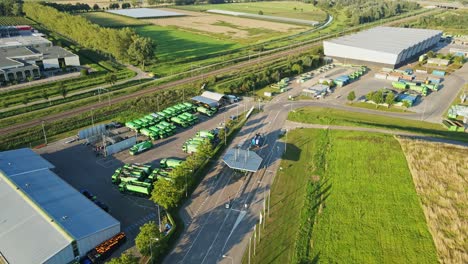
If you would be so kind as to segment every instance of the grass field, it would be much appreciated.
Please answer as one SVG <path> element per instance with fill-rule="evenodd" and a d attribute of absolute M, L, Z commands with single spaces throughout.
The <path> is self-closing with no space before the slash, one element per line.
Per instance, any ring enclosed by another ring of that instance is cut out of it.
<path fill-rule="evenodd" d="M 288 149 L 281 164 L 283 170 L 278 172 L 272 187 L 271 198 L 271 212 L 255 258 L 255 263 L 437 263 L 436 250 L 426 224 L 423 212 L 415 190 L 405 158 L 398 143 L 392 136 L 357 132 L 298 129 L 288 133 Z M 308 186 L 312 181 L 320 191 L 312 196 L 308 194 Z M 316 211 L 315 215 L 305 214 L 311 208 Z"/>
<path fill-rule="evenodd" d="M 220 52 L 231 49 L 239 48 L 242 46 L 235 42 L 209 38 L 203 35 L 193 33 L 166 27 L 153 25 L 147 26 L 135 27 L 136 31 L 143 36 L 153 38 L 156 43 L 156 53 L 158 61 L 154 66 L 153 71 L 158 72 L 167 71 L 176 64 L 179 64 L 192 61 L 194 58 L 205 57 Z"/>
<path fill-rule="evenodd" d="M 0 18 L 0 26 L 5 26 L 24 25 L 32 25 L 36 24 L 36 23 L 26 18 L 22 17 L 9 17 L 3 16 L 1 17 Z"/>
<path fill-rule="evenodd" d="M 353 107 L 354 107 L 370 109 L 375 110 L 390 112 L 410 113 L 412 113 L 412 112 L 403 107 L 393 106 L 392 106 L 389 108 L 384 106 L 380 106 L 380 105 L 376 107 L 376 105 L 370 103 L 364 102 L 353 102 L 352 104 L 350 103 L 346 104 Z"/>
<path fill-rule="evenodd" d="M 399 139 L 401 145 L 406 155 L 416 188 L 416 190 L 421 199 L 428 225 L 434 239 L 438 254 L 441 263 L 468 263 L 468 254 L 466 241 L 466 237 L 468 233 L 468 227 L 466 222 L 468 218 L 468 196 L 466 191 L 468 187 L 468 148 L 458 147 L 452 145 L 436 143 L 430 143 L 405 139 Z"/>
<path fill-rule="evenodd" d="M 288 119 L 292 121 L 305 123 L 329 125 L 340 125 L 347 126 L 376 128 L 401 131 L 406 131 L 416 133 L 424 134 L 456 140 L 468 142 L 468 138 L 465 133 L 448 131 L 440 124 L 431 123 L 422 121 L 411 120 L 377 115 L 346 111 L 328 108 L 310 107 L 305 107 L 289 113 Z"/>
<path fill-rule="evenodd" d="M 214 9 L 248 13 L 254 14 L 258 14 L 259 11 L 262 11 L 264 15 L 283 17 L 316 21 L 322 21 L 327 18 L 327 14 L 323 11 L 311 4 L 307 4 L 302 2 L 284 1 L 280 1 L 278 2 L 261 2 L 239 3 L 222 4 L 204 5 L 178 6 L 178 8 L 189 10 L 206 11 L 204 10 Z"/>
<path fill-rule="evenodd" d="M 101 26 L 108 27 L 115 27 L 134 26 L 138 26 L 150 24 L 150 23 L 144 20 L 137 19 L 129 17 L 121 16 L 105 12 L 89 12 L 87 13 L 80 13 L 80 15 L 86 18 L 92 22 Z"/>

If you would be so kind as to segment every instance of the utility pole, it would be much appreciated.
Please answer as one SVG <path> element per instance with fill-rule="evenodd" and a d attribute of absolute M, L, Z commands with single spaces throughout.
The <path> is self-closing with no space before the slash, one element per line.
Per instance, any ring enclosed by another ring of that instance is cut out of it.
<path fill-rule="evenodd" d="M 42 119 L 42 126 L 43 134 L 46 146 L 48 144 L 47 141 L 47 139 L 45 129 L 44 121 Z"/>
<path fill-rule="evenodd" d="M 270 203 L 271 195 L 270 197 L 271 191 L 270 189 L 268 192 L 268 215 L 269 217 L 270 209 Z"/>
<path fill-rule="evenodd" d="M 159 104 L 159 93 L 156 97 L 157 103 L 157 107 L 158 113 L 160 111 Z"/>
<path fill-rule="evenodd" d="M 224 143 L 225 147 L 227 143 L 227 138 L 226 123 L 226 117 L 225 119 L 226 115 L 226 113 L 225 111 L 223 115 L 224 123 L 223 121 L 224 125 Z"/>
<path fill-rule="evenodd" d="M 250 264 L 251 260 L 251 247 L 252 237 L 250 237 L 249 240 L 249 247 L 248 260 L 248 264 Z"/>

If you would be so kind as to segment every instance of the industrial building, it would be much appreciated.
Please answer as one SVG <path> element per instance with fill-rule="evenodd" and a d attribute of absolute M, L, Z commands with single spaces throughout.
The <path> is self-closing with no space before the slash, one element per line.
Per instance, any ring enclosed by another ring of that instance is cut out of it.
<path fill-rule="evenodd" d="M 34 33 L 30 30 L 22 31 L 15 31 L 11 29 L 6 31 L 5 27 L 0 32 L 9 32 L 1 35 L 5 37 L 0 37 L 0 82 L 16 80 L 20 81 L 25 80 L 29 77 L 38 78 L 43 70 L 56 69 L 68 66 L 80 66 L 80 62 L 78 56 L 60 47 L 53 46 L 51 42 L 43 37 L 41 33 Z"/>
<path fill-rule="evenodd" d="M 28 264 L 35 263 L 69 263 L 82 257 L 97 245 L 120 232 L 120 223 L 90 200 L 76 190 L 51 171 L 54 166 L 30 149 L 24 148 L 22 149 L 0 152 L 0 201 L 6 206 L 2 206 L 0 216 L 0 263 Z"/>
<path fill-rule="evenodd" d="M 202 93 L 202 95 L 191 98 L 194 102 L 204 104 L 210 107 L 218 107 L 223 104 L 225 97 L 225 95 L 223 94 L 216 93 L 214 92 L 206 91 Z"/>
<path fill-rule="evenodd" d="M 345 63 L 364 64 L 375 64 L 379 66 L 392 67 L 392 68 L 401 66 L 425 52 L 438 43 L 443 31 L 435 30 L 407 28 L 385 27 L 376 27 L 374 28 L 323 42 L 325 55 L 329 57 L 338 59 Z"/>

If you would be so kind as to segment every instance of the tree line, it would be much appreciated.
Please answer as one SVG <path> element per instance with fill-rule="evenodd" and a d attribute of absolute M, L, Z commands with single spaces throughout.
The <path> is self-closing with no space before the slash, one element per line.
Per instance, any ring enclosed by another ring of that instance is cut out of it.
<path fill-rule="evenodd" d="M 22 9 L 23 0 L 1 0 L 0 3 L 0 16 L 21 16 L 23 12 Z"/>
<path fill-rule="evenodd" d="M 420 7 L 418 3 L 414 2 L 398 0 L 394 1 L 382 0 L 336 0 L 332 1 L 324 0 L 313 0 L 312 3 L 318 7 L 325 10 L 335 9 L 336 10 L 342 10 L 349 21 L 349 25 L 357 25 L 367 23 L 401 14 L 408 11 L 419 9 Z"/>
<path fill-rule="evenodd" d="M 261 72 L 255 74 L 253 73 L 248 74 L 244 77 L 235 81 L 229 83 L 227 88 L 229 89 L 231 93 L 238 94 L 242 94 L 247 93 L 256 89 L 260 89 L 274 83 L 279 82 L 282 78 L 300 74 L 308 70 L 314 69 L 321 65 L 323 62 L 319 55 L 316 56 L 306 55 L 296 59 L 289 58 L 286 64 L 281 67 L 269 67 L 265 69 Z"/>
<path fill-rule="evenodd" d="M 37 3 L 28 2 L 23 5 L 23 9 L 28 17 L 40 23 L 47 28 L 65 36 L 75 41 L 84 47 L 103 52 L 111 55 L 115 58 L 122 61 L 128 61 L 135 64 L 145 64 L 154 57 L 154 44 L 152 39 L 140 36 L 133 30 L 129 28 L 116 29 L 104 28 L 92 23 L 83 17 L 61 12 L 54 8 Z"/>
<path fill-rule="evenodd" d="M 49 6 L 56 9 L 61 12 L 67 12 L 71 13 L 80 12 L 86 12 L 91 10 L 92 9 L 88 4 L 82 3 L 75 3 L 74 5 L 69 3 L 65 4 L 63 4 L 52 2 L 45 2 L 44 5 Z"/>

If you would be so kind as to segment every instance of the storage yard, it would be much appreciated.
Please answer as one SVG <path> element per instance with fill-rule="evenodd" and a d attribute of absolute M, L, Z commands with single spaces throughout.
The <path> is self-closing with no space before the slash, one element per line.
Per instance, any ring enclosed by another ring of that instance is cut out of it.
<path fill-rule="evenodd" d="M 217 127 L 231 117 L 244 112 L 249 102 L 244 102 L 228 105 L 220 110 L 215 116 L 211 117 L 201 114 L 195 114 L 200 121 L 189 129 L 178 126 L 175 130 L 175 134 L 155 141 L 151 143 L 152 147 L 142 152 L 131 154 L 128 148 L 111 156 L 105 157 L 101 154 L 97 155 L 94 145 L 87 145 L 85 140 L 66 139 L 37 150 L 44 158 L 55 165 L 57 174 L 78 190 L 86 189 L 109 207 L 110 214 L 121 222 L 121 229 L 132 243 L 126 243 L 118 252 L 130 247 L 142 224 L 151 220 L 158 222 L 158 208 L 154 203 L 147 199 L 149 191 L 148 184 L 149 179 L 157 178 L 164 181 L 167 176 L 168 165 L 160 162 L 166 158 L 183 160 L 188 154 L 183 151 L 184 146 L 189 146 L 185 143 L 192 138 L 191 142 L 197 140 L 196 132 L 204 133 Z M 113 132 L 123 137 L 135 137 L 135 132 L 126 127 L 113 129 Z M 144 142 L 151 138 L 140 133 L 137 140 Z M 150 129 L 150 137 L 161 134 L 152 134 Z M 130 174 L 138 177 L 132 179 Z M 152 169 L 145 168 L 148 164 Z"/>

